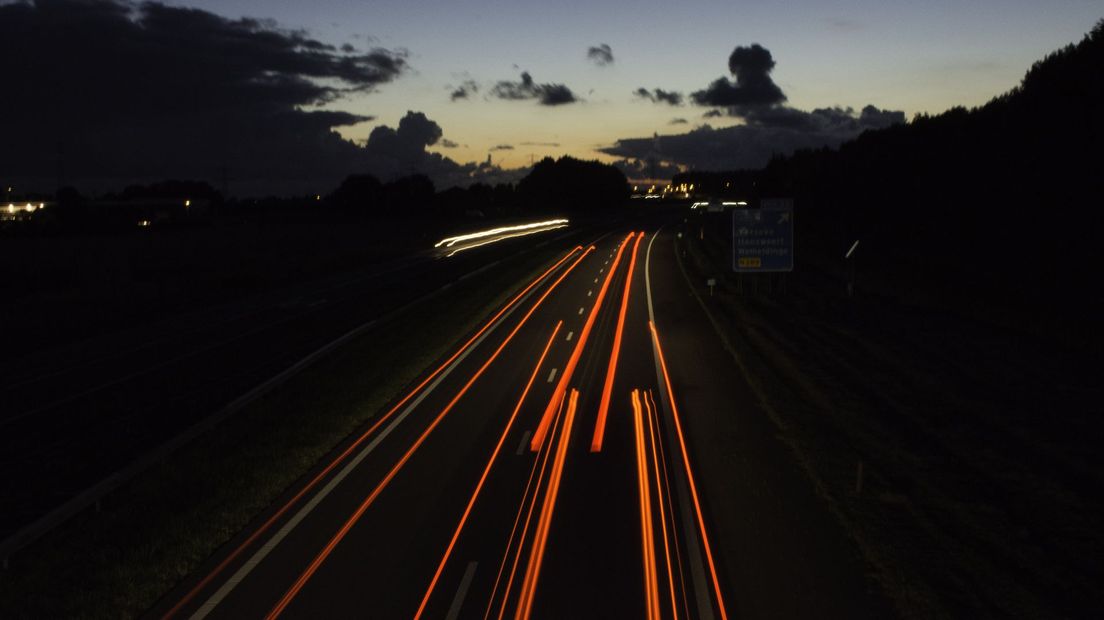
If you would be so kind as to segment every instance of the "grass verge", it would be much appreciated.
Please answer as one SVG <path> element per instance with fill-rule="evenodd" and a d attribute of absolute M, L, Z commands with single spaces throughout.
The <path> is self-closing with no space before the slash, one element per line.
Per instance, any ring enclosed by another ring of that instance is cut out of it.
<path fill-rule="evenodd" d="M 459 283 L 441 295 L 421 303 L 336 350 L 105 499 L 96 511 L 88 511 L 13 557 L 8 569 L 0 573 L 0 618 L 80 617 L 85 618 L 137 617 L 245 526 L 348 436 L 363 428 L 434 362 L 452 350 L 461 335 L 474 331 L 492 310 L 504 304 L 519 283 L 535 277 L 556 251 L 541 249 Z"/>
<path fill-rule="evenodd" d="M 1104 469 L 1092 437 L 1099 437 L 1100 424 L 1093 412 L 1102 393 L 1099 385 L 1060 344 L 1039 341 L 956 316 L 869 298 L 850 300 L 828 292 L 829 287 L 795 272 L 783 295 L 762 285 L 756 291 L 726 272 L 728 251 L 689 236 L 682 244 L 689 283 L 720 274 L 715 295 L 692 283 L 755 392 L 816 487 L 864 554 L 876 577 L 904 617 L 1082 617 L 1101 607 L 1098 561 L 1104 546 L 1099 530 Z"/>

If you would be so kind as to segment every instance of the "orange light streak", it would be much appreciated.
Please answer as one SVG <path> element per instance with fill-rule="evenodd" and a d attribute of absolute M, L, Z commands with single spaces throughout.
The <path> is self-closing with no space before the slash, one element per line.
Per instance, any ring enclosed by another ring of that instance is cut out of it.
<path fill-rule="evenodd" d="M 277 618 L 361 517 L 378 496 L 437 426 L 499 355 L 543 302 L 583 259 L 591 252 L 590 248 L 576 259 L 541 296 L 487 360 L 432 422 L 400 459 L 327 544 L 267 616 L 269 620 Z"/>
<path fill-rule="evenodd" d="M 630 233 L 620 244 L 613 265 L 609 271 L 597 296 L 593 307 L 583 328 L 580 333 L 576 346 L 562 374 L 558 384 L 530 443 L 530 451 L 537 451 L 547 431 L 557 401 L 561 399 L 566 392 L 567 386 L 579 361 L 591 330 L 595 322 L 599 310 L 602 304 L 610 282 L 616 270 L 624 250 L 634 233 Z"/>
<path fill-rule="evenodd" d="M 550 475 L 549 486 L 544 498 L 541 514 L 535 534 L 514 620 L 528 620 L 531 613 L 542 563 L 561 480 L 574 417 L 577 405 L 578 390 L 571 390 L 563 428 L 560 436 L 552 471 Z"/>
<path fill-rule="evenodd" d="M 288 511 L 316 486 L 335 468 L 359 447 L 399 410 L 476 341 L 485 332 L 508 310 L 533 288 L 574 254 L 584 248 L 576 246 L 516 295 L 489 320 L 466 342 L 444 362 L 406 395 L 321 471 L 225 558 L 168 611 L 162 616 L 163 620 L 173 617 L 249 547 Z"/>
<path fill-rule="evenodd" d="M 660 344 L 658 333 L 653 322 L 649 320 L 649 326 L 651 330 L 670 402 L 674 421 L 693 502 L 698 523 L 717 601 L 722 620 L 727 620 L 727 615 L 719 582 L 702 514 L 699 498 L 694 480 L 678 412 L 673 393 L 669 376 Z"/>
<path fill-rule="evenodd" d="M 562 324 L 562 319 L 556 325 L 544 348 L 522 393 L 478 482 L 427 590 L 416 613 L 415 618 L 421 618 L 427 604 L 461 533 L 473 507 L 511 429 L 530 389 Z"/>
<path fill-rule="evenodd" d="M 647 619 L 654 620 L 658 617 L 659 607 L 655 560 L 654 533 L 651 510 L 651 501 L 647 469 L 647 460 L 640 402 L 638 390 L 633 390 L 631 397 L 633 413 L 636 460 L 641 521 L 641 528 Z"/>
<path fill-rule="evenodd" d="M 678 618 L 677 605 L 677 600 L 675 592 L 666 514 L 663 487 L 660 475 L 659 464 L 660 455 L 657 446 L 658 432 L 656 428 L 658 424 L 657 416 L 645 393 L 643 402 L 648 420 L 648 427 L 657 498 L 660 512 L 665 558 L 672 612 L 672 618 Z"/>
<path fill-rule="evenodd" d="M 671 488 L 666 465 L 666 459 L 662 434 L 659 429 L 659 408 L 655 403 L 650 388 L 645 394 L 645 404 L 650 403 L 650 409 L 654 412 L 655 418 L 657 444 L 659 451 L 659 461 L 663 476 L 663 484 L 666 491 L 666 502 L 667 510 L 672 519 L 672 531 L 674 527 L 674 516 L 675 512 L 673 506 Z M 675 549 L 675 557 L 680 576 L 679 584 L 684 606 L 687 598 L 683 568 L 679 543 L 677 536 L 671 536 Z"/>
<path fill-rule="evenodd" d="M 644 234 L 640 232 L 637 236 L 633 248 L 618 318 L 613 345 L 599 407 L 595 429 L 590 448 L 591 452 L 601 452 L 609 405 L 621 344 L 623 329 L 629 301 L 633 274 L 639 245 Z"/>
<path fill-rule="evenodd" d="M 514 560 L 507 580 L 502 602 L 498 616 L 498 620 L 503 618 L 516 571 L 520 561 L 525 540 L 527 536 L 532 515 L 535 509 L 538 495 L 543 484 L 546 466 L 552 453 L 552 441 L 543 445 L 541 451 L 544 455 L 537 480 L 538 484 L 529 502 L 524 501 L 528 494 L 528 486 L 522 497 L 522 501 L 519 507 L 518 518 L 528 502 L 529 507 L 514 556 Z M 564 405 L 566 400 L 566 393 L 565 398 L 561 400 L 553 423 L 551 433 L 554 438 L 560 425 Z M 510 544 L 513 538 L 512 531 L 499 573 L 500 577 L 509 553 Z M 487 614 L 484 618 L 488 617 L 494 600 L 494 590 L 488 603 Z M 496 578 L 495 590 L 497 590 L 498 583 Z M 517 521 L 515 519 L 515 530 Z"/>

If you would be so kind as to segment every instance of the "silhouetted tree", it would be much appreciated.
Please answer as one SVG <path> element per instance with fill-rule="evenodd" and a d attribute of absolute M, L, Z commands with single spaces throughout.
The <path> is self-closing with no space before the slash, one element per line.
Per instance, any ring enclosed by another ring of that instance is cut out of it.
<path fill-rule="evenodd" d="M 383 186 L 377 178 L 368 174 L 354 174 L 345 178 L 340 185 L 328 198 L 329 203 L 341 208 L 366 213 L 379 206 L 383 195 Z"/>
<path fill-rule="evenodd" d="M 613 208 L 622 206 L 629 196 L 628 183 L 623 173 L 615 167 L 595 161 L 584 161 L 565 156 L 557 160 L 546 158 L 537 163 L 529 174 L 518 183 L 517 192 L 525 199 L 539 206 L 573 210 L 589 210 Z"/>
<path fill-rule="evenodd" d="M 426 209 L 430 208 L 435 194 L 435 188 L 433 183 L 425 174 L 416 174 L 399 178 L 384 185 L 383 190 L 384 201 L 390 214 L 398 216 L 412 216 L 425 213 Z"/>
<path fill-rule="evenodd" d="M 802 151 L 770 161 L 759 179 L 762 194 L 793 195 L 800 206 L 799 242 L 817 245 L 839 257 L 854 238 L 863 238 L 864 263 L 910 281 L 938 287 L 951 283 L 963 290 L 1036 303 L 1088 308 L 1102 299 L 1100 287 L 1084 285 L 1079 266 L 1095 264 L 1102 258 L 1098 239 L 1104 219 L 1098 206 L 1104 191 L 1104 69 L 1104 19 L 1080 42 L 1048 55 L 1028 70 L 1020 86 L 974 110 L 956 107 L 937 115 L 918 114 L 911 123 L 867 132 L 835 149 Z"/>

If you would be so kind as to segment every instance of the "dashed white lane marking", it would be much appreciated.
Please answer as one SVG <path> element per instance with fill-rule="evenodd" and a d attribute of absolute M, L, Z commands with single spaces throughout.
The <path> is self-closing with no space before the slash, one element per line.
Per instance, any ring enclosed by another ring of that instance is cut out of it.
<path fill-rule="evenodd" d="M 473 579 L 478 562 L 472 560 L 468 565 L 462 578 L 452 602 L 445 616 L 446 620 L 454 620 L 459 617 L 460 611 L 468 590 Z"/>
<path fill-rule="evenodd" d="M 528 446 L 529 439 L 532 433 L 531 431 L 527 430 L 523 435 L 520 443 L 516 452 L 516 455 L 520 456 L 525 453 Z"/>
<path fill-rule="evenodd" d="M 580 307 L 578 314 L 581 315 L 583 314 L 584 310 L 584 308 L 582 307 Z"/>
<path fill-rule="evenodd" d="M 570 342 L 573 336 L 573 331 L 569 331 L 567 335 L 565 340 Z"/>
<path fill-rule="evenodd" d="M 554 367 L 551 371 L 547 380 L 548 383 L 552 383 L 556 375 L 558 369 Z"/>
<path fill-rule="evenodd" d="M 431 383 L 422 390 L 387 426 L 380 430 L 376 437 L 353 458 L 319 490 L 266 542 L 199 607 L 189 620 L 201 620 L 210 614 L 284 539 L 371 453 L 377 448 L 412 411 L 416 408 L 501 324 L 520 306 L 515 306 L 504 314 L 481 336 L 465 350 Z M 524 303 L 531 293 L 527 293 L 520 301 Z"/>
<path fill-rule="evenodd" d="M 588 290 L 587 295 L 589 298 L 592 294 L 592 290 Z"/>
<path fill-rule="evenodd" d="M 598 282 L 598 278 L 595 278 L 594 281 L 594 283 L 597 283 Z"/>

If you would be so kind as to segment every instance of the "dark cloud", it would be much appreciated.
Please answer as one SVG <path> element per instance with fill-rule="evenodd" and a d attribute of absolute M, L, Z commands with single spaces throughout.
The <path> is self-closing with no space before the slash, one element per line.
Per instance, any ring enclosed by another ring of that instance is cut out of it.
<path fill-rule="evenodd" d="M 757 43 L 747 47 L 737 46 L 729 57 L 729 70 L 735 77 L 734 81 L 721 77 L 710 84 L 706 89 L 693 92 L 690 98 L 698 105 L 725 107 L 734 106 L 761 105 L 771 105 L 784 102 L 786 97 L 770 76 L 775 64 L 770 52 Z"/>
<path fill-rule="evenodd" d="M 528 72 L 522 72 L 519 81 L 500 81 L 492 88 L 491 93 L 495 97 L 506 100 L 528 100 L 533 99 L 538 100 L 540 104 L 552 106 L 577 102 L 578 100 L 572 91 L 566 86 L 562 84 L 544 84 L 536 83 Z"/>
<path fill-rule="evenodd" d="M 529 141 L 520 143 L 520 144 L 526 146 L 534 146 L 555 147 L 559 147 L 561 143 L 553 142 L 527 142 Z"/>
<path fill-rule="evenodd" d="M 490 148 L 489 150 L 492 151 L 515 150 L 513 146 L 509 144 L 500 144 Z"/>
<path fill-rule="evenodd" d="M 66 182 L 82 185 L 87 189 L 116 187 L 129 182 L 168 177 L 217 178 L 222 170 L 242 188 L 277 191 L 324 189 L 360 167 L 361 149 L 331 130 L 367 121 L 372 117 L 344 111 L 318 109 L 352 92 L 370 92 L 407 72 L 406 52 L 375 47 L 363 51 L 313 40 L 303 31 L 282 29 L 272 22 L 249 18 L 229 19 L 205 11 L 150 2 L 51 0 L 34 3 L 0 4 L 0 75 L 9 87 L 0 116 L 0 169 L 8 176 L 53 188 L 60 168 Z M 12 84 L 29 96 L 13 96 Z"/>
<path fill-rule="evenodd" d="M 758 44 L 736 47 L 729 58 L 729 69 L 736 79 L 719 78 L 705 89 L 692 93 L 690 97 L 695 104 L 716 107 L 702 114 L 706 118 L 727 116 L 743 120 L 742 125 L 720 129 L 704 126 L 682 135 L 622 140 L 605 151 L 609 154 L 627 157 L 646 157 L 660 151 L 673 160 L 691 167 L 709 169 L 753 168 L 764 166 L 773 154 L 789 154 L 796 149 L 838 145 L 868 129 L 876 129 L 905 121 L 904 112 L 881 110 L 869 105 L 857 114 L 852 108 L 819 108 L 810 112 L 783 105 L 787 97 L 769 76 L 776 64 L 770 52 Z"/>
<path fill-rule="evenodd" d="M 673 118 L 669 123 L 671 125 L 686 124 L 690 121 L 684 118 L 678 117 L 677 118 Z"/>
<path fill-rule="evenodd" d="M 683 100 L 683 95 L 677 92 L 664 90 L 659 88 L 650 91 L 643 87 L 641 87 L 632 92 L 636 97 L 656 103 L 666 103 L 673 106 L 678 106 L 682 104 Z"/>
<path fill-rule="evenodd" d="M 617 140 L 617 144 L 599 151 L 613 156 L 642 161 L 657 158 L 691 168 L 708 170 L 754 168 L 763 167 L 774 154 L 788 154 L 803 148 L 834 147 L 866 130 L 882 128 L 905 120 L 904 112 L 881 110 L 869 105 L 859 113 L 850 108 L 823 108 L 807 112 L 780 106 L 745 109 L 745 124 L 718 129 L 705 125 L 685 134 Z"/>
<path fill-rule="evenodd" d="M 874 128 L 885 127 L 906 122 L 906 118 L 903 111 L 880 110 L 876 107 L 872 105 L 867 105 L 861 111 L 859 119 L 860 124 L 867 128 Z"/>
<path fill-rule="evenodd" d="M 479 88 L 478 84 L 473 80 L 465 80 L 461 85 L 452 90 L 450 97 L 451 101 L 456 101 L 460 99 L 466 99 L 478 92 Z"/>
<path fill-rule="evenodd" d="M 607 44 L 602 43 L 597 46 L 589 47 L 587 51 L 587 58 L 599 66 L 606 66 L 613 63 L 614 59 L 611 47 Z"/>
<path fill-rule="evenodd" d="M 451 140 L 447 139 L 443 139 L 439 142 L 439 146 L 443 148 L 456 148 L 460 146 L 459 144 Z"/>
<path fill-rule="evenodd" d="M 438 153 L 426 151 L 427 147 L 437 145 L 447 148 L 454 148 L 456 143 L 443 139 L 440 126 L 420 112 L 408 111 L 395 129 L 381 124 L 373 129 L 358 158 L 360 172 L 366 171 L 384 180 L 404 176 L 416 172 L 425 174 L 431 178 L 439 190 L 454 186 L 465 186 L 475 182 L 495 183 L 517 181 L 523 173 L 516 170 L 504 170 L 497 166 L 484 163 L 472 163 L 460 164 Z"/>
<path fill-rule="evenodd" d="M 614 166 L 621 170 L 628 180 L 632 183 L 661 179 L 669 179 L 676 174 L 684 172 L 686 168 L 672 162 L 653 157 L 649 159 L 623 159 L 613 162 Z"/>

